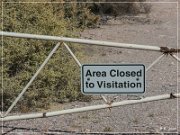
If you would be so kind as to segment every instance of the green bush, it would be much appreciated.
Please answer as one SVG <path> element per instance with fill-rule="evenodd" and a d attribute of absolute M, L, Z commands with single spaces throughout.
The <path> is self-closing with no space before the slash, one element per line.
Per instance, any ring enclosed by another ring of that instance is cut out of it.
<path fill-rule="evenodd" d="M 67 3 L 63 4 L 44 3 L 39 4 L 35 3 L 26 3 L 22 4 L 14 3 L 4 3 L 3 8 L 3 31 L 7 31 L 28 33 L 50 35 L 62 36 L 75 37 L 80 30 L 85 27 L 90 27 L 91 24 L 87 23 L 89 20 L 90 22 L 92 18 L 96 18 L 87 8 L 82 5 Z M 50 103 L 55 102 L 61 102 L 78 100 L 82 100 L 83 96 L 80 91 L 80 69 L 73 60 L 72 58 L 62 45 L 58 50 L 53 56 L 48 63 L 29 88 L 21 100 L 16 106 L 22 110 L 20 111 L 26 111 L 37 108 L 47 108 Z M 3 42 L 3 80 L 4 84 L 3 89 L 3 96 L 4 100 L 3 104 L 3 108 L 7 109 L 15 98 L 20 92 L 27 83 L 38 68 L 42 63 L 46 57 L 54 47 L 56 43 L 51 41 L 44 41 L 28 39 L 24 39 L 12 38 L 4 37 Z M 72 48 L 76 55 L 79 57 L 81 56 L 81 47 L 77 46 Z M 82 22 L 87 18 L 86 23 Z M 77 15 L 79 19 L 76 17 Z M 2 66 L 2 60 L 1 63 Z"/>

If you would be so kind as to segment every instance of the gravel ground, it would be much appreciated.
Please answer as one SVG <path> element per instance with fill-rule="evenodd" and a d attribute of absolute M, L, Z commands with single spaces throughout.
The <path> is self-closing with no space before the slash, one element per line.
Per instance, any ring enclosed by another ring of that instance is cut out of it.
<path fill-rule="evenodd" d="M 49 134 L 65 134 L 69 135 L 74 134 L 82 134 L 82 132 L 127 132 L 125 133 L 134 132 L 138 133 L 143 132 L 155 133 L 160 132 L 180 132 L 180 121 L 178 126 L 178 102 L 175 98 L 171 100 L 159 101 L 133 105 L 123 106 L 110 109 L 112 110 L 107 109 L 88 112 L 75 114 L 71 114 L 47 118 L 27 120 L 8 122 L 4 122 L 3 131 L 8 134 L 41 134 L 49 132 Z M 121 17 L 116 20 L 112 19 L 108 21 L 106 25 L 101 25 L 100 28 L 88 29 L 81 33 L 82 38 L 129 43 L 147 45 L 177 47 L 177 12 L 175 3 L 157 4 L 157 3 L 152 5 L 152 12 L 147 16 L 142 15 L 135 17 Z M 159 52 L 155 52 L 124 49 L 92 46 L 86 46 L 84 49 L 86 59 L 81 60 L 82 63 L 142 63 L 147 67 L 156 59 L 161 55 Z M 146 91 L 142 96 L 146 97 L 168 93 L 177 92 L 177 83 L 180 83 L 180 79 L 177 79 L 177 63 L 171 56 L 166 56 L 160 61 L 154 67 L 147 72 L 146 79 L 147 86 Z M 104 102 L 96 97 L 96 99 L 91 102 L 77 102 L 55 105 L 54 110 L 81 107 L 91 105 L 101 104 Z M 138 98 L 136 96 L 119 95 L 116 101 Z M 110 96 L 106 95 L 107 99 L 113 99 L 114 95 Z"/>

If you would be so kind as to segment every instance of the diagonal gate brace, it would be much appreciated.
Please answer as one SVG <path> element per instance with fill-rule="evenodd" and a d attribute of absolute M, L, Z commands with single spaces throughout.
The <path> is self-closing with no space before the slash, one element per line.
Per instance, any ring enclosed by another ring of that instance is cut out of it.
<path fill-rule="evenodd" d="M 42 64 L 33 76 L 28 83 L 21 92 L 15 100 L 8 109 L 3 117 L 7 116 L 11 111 L 23 95 L 27 90 L 32 83 L 38 75 L 40 72 L 44 67 L 55 52 L 57 50 L 61 43 L 57 43 L 56 45 L 50 53 Z"/>

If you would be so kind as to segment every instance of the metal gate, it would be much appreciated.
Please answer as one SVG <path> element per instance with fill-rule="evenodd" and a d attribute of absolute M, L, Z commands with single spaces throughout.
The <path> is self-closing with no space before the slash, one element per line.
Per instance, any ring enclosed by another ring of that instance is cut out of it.
<path fill-rule="evenodd" d="M 0 35 L 3 36 L 11 37 L 16 38 L 24 38 L 38 40 L 45 40 L 56 41 L 58 42 L 50 53 L 30 80 L 20 93 L 16 98 L 15 100 L 4 114 L 2 112 L 0 121 L 4 121 L 21 120 L 25 119 L 42 118 L 54 116 L 80 112 L 91 111 L 101 109 L 110 108 L 119 106 L 136 104 L 161 100 L 171 99 L 178 98 L 180 97 L 180 93 L 171 93 L 160 95 L 155 96 L 147 97 L 137 100 L 126 100 L 118 102 L 108 101 L 105 96 L 101 95 L 102 99 L 104 100 L 105 104 L 96 105 L 78 108 L 63 110 L 51 112 L 37 113 L 18 115 L 13 115 L 15 116 L 8 115 L 20 99 L 27 90 L 28 88 L 33 82 L 52 56 L 57 50 L 61 45 L 64 45 L 65 47 L 79 66 L 80 67 L 81 67 L 81 63 L 80 62 L 65 42 L 84 44 L 100 46 L 112 47 L 123 48 L 131 49 L 144 50 L 160 52 L 161 55 L 151 64 L 146 68 L 146 72 L 150 69 L 157 63 L 166 55 L 170 56 L 176 60 L 176 61 L 180 62 L 180 58 L 176 55 L 175 54 L 180 52 L 180 49 L 176 48 L 172 48 L 155 46 L 142 45 L 132 44 L 128 44 L 112 42 L 100 41 L 96 40 L 92 40 L 73 38 L 59 37 L 55 36 L 39 35 L 30 34 L 22 33 L 6 32 L 0 31 Z"/>

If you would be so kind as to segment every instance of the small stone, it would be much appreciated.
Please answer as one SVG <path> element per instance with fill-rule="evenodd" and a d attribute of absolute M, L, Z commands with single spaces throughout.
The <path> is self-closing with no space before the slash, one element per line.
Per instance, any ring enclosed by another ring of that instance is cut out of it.
<path fill-rule="evenodd" d="M 177 132 L 177 129 L 175 128 L 169 128 L 168 131 L 171 132 Z"/>

